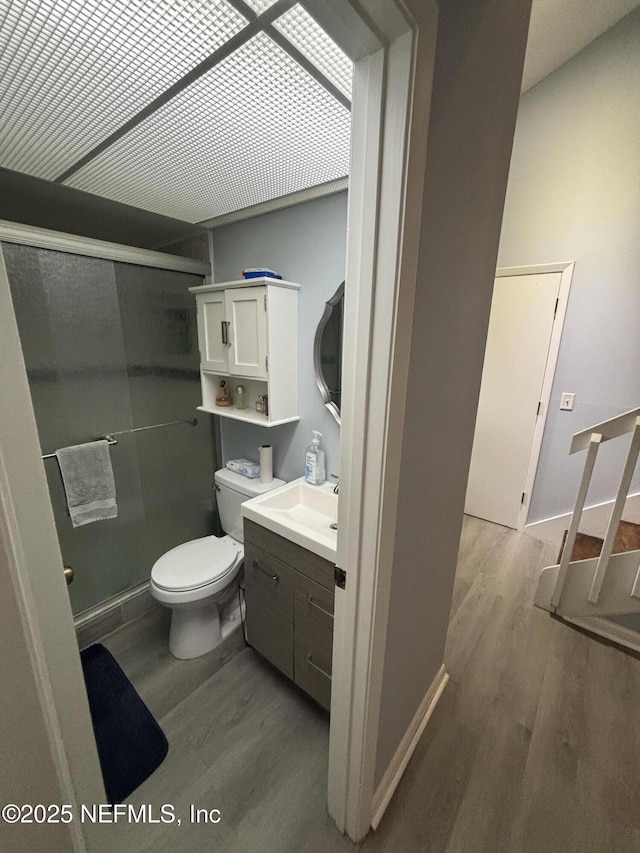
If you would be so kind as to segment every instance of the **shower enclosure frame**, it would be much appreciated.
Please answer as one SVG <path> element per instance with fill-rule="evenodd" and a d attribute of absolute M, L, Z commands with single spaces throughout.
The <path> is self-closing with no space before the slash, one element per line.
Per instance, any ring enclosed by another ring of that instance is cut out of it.
<path fill-rule="evenodd" d="M 198 260 L 152 250 L 119 244 L 22 224 L 0 220 L 0 243 L 12 243 L 119 262 L 205 276 L 211 275 L 212 271 L 209 263 Z"/>
<path fill-rule="evenodd" d="M 114 263 L 116 267 L 123 264 L 191 275 L 206 276 L 211 272 L 210 264 L 199 260 L 99 240 L 0 220 L 0 243 L 17 245 Z M 109 593 L 94 602 L 74 610 L 74 624 L 77 631 L 81 631 L 83 636 L 90 636 L 96 619 L 110 618 L 115 628 L 128 619 L 124 618 L 125 611 L 120 606 L 136 598 L 138 603 L 125 612 L 130 620 L 150 607 L 152 603 L 148 594 L 148 579 L 134 579 L 126 589 Z M 163 424 L 153 424 L 122 430 L 119 434 L 138 432 Z M 55 457 L 54 453 L 43 452 L 43 459 Z M 193 425 L 199 421 L 193 419 L 186 419 Z"/>

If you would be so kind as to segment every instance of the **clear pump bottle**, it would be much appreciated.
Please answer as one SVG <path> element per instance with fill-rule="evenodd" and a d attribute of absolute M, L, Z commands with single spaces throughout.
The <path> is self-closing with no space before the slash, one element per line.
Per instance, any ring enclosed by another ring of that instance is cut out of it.
<path fill-rule="evenodd" d="M 305 457 L 305 480 L 309 483 L 315 485 L 322 485 L 325 481 L 326 477 L 325 468 L 325 452 L 320 446 L 320 439 L 323 435 L 315 429 L 312 433 L 312 443 L 306 448 Z"/>

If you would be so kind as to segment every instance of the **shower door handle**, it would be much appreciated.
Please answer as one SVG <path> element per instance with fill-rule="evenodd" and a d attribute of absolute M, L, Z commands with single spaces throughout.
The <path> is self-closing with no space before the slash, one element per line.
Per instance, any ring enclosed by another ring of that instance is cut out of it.
<path fill-rule="evenodd" d="M 74 578 L 74 569 L 68 566 L 64 566 L 64 570 L 63 571 L 64 575 L 67 585 L 69 585 L 73 582 Z"/>

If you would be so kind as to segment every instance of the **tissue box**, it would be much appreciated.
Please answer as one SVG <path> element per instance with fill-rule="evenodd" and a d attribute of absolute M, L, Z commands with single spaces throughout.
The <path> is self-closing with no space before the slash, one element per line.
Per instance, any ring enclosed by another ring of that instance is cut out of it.
<path fill-rule="evenodd" d="M 230 470 L 251 479 L 258 478 L 260 475 L 260 465 L 244 458 L 226 461 L 226 467 Z"/>

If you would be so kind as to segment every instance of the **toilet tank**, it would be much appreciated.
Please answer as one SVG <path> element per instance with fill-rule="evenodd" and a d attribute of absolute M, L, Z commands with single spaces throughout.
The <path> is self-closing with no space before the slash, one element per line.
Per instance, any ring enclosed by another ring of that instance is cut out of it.
<path fill-rule="evenodd" d="M 269 484 L 261 483 L 259 479 L 251 479 L 224 468 L 215 472 L 214 478 L 218 511 L 222 528 L 226 534 L 241 542 L 243 541 L 243 522 L 241 510 L 241 504 L 253 497 L 264 493 L 284 484 L 285 481 L 275 478 Z"/>

